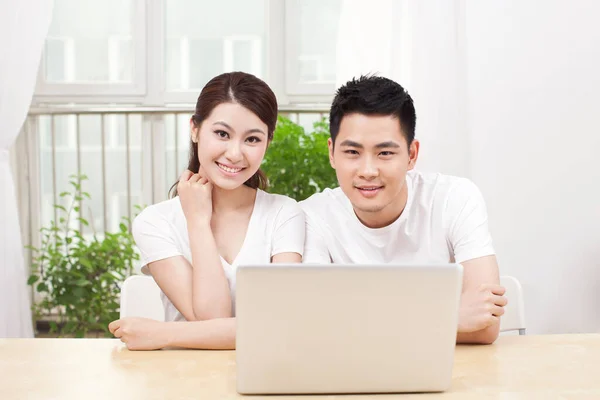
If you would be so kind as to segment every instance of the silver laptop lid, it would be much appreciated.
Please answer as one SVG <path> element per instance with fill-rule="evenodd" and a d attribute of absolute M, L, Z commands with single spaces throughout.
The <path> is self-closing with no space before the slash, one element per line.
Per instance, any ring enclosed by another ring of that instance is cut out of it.
<path fill-rule="evenodd" d="M 348 265 L 271 264 L 239 267 L 237 273 L 236 307 L 237 327 L 237 388 L 239 393 L 365 393 L 443 391 L 450 386 L 457 329 L 458 311 L 462 282 L 462 267 L 458 264 L 430 265 Z"/>

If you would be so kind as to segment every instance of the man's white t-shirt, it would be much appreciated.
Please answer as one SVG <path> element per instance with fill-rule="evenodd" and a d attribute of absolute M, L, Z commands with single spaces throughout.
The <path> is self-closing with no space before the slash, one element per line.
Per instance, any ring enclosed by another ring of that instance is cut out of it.
<path fill-rule="evenodd" d="M 488 228 L 488 221 L 485 203 L 481 193 L 474 183 L 467 179 L 439 174 L 419 172 L 411 169 L 407 175 L 408 197 L 406 207 L 398 219 L 386 227 L 374 229 L 364 226 L 357 217 L 349 200 L 340 188 L 327 189 L 299 203 L 306 215 L 306 243 L 303 259 L 304 263 L 346 263 L 351 264 L 374 263 L 413 263 L 462 262 L 480 257 L 494 254 L 491 237 Z"/>
<path fill-rule="evenodd" d="M 289 252 L 303 254 L 305 234 L 305 217 L 297 202 L 285 196 L 267 193 L 258 189 L 255 202 L 243 245 L 231 265 L 221 257 L 222 264 L 229 283 L 235 315 L 235 287 L 237 266 L 245 264 L 268 264 L 275 255 Z M 169 200 L 147 207 L 134 220 L 132 230 L 136 244 L 141 253 L 142 272 L 149 274 L 147 267 L 149 263 L 176 256 L 183 256 L 191 265 L 192 259 L 186 220 L 178 197 Z M 165 321 L 185 320 L 182 314 L 178 311 L 165 294 L 160 293 L 165 309 Z"/>

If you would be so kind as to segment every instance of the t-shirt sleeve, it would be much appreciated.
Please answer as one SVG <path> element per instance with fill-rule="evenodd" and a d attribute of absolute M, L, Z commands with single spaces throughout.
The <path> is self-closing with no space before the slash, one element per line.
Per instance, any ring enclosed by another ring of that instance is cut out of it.
<path fill-rule="evenodd" d="M 328 264 L 332 262 L 330 254 L 319 224 L 311 217 L 307 214 L 306 219 L 306 237 L 303 263 L 312 264 Z"/>
<path fill-rule="evenodd" d="M 446 203 L 445 216 L 449 243 L 453 251 L 455 260 L 458 263 L 481 257 L 495 254 L 488 226 L 488 217 L 484 199 L 478 187 L 471 181 L 467 179 L 462 179 L 451 189 Z"/>
<path fill-rule="evenodd" d="M 305 223 L 305 217 L 303 212 L 299 206 L 295 201 L 286 201 L 281 208 L 276 218 L 272 246 L 271 257 L 283 253 L 296 253 L 303 255 L 304 249 L 305 231 L 304 227 Z"/>
<path fill-rule="evenodd" d="M 132 227 L 132 232 L 136 245 L 140 251 L 142 264 L 142 267 L 152 262 L 157 261 L 171 257 L 182 255 L 182 250 L 176 242 L 174 229 L 172 224 L 167 220 L 166 216 L 151 208 L 147 208 L 135 218 Z"/>

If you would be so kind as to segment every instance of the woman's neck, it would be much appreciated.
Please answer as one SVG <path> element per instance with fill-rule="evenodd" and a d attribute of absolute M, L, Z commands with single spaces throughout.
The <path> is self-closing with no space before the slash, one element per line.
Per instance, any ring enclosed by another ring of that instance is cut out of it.
<path fill-rule="evenodd" d="M 255 201 L 257 190 L 251 188 L 245 185 L 243 185 L 238 188 L 233 190 L 226 190 L 213 186 L 212 195 L 212 202 L 213 212 L 219 213 L 242 209 L 248 207 L 252 207 Z"/>

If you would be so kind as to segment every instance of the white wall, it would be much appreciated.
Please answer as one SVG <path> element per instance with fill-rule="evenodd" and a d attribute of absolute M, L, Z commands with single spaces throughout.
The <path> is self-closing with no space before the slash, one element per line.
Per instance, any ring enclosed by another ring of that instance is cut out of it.
<path fill-rule="evenodd" d="M 466 0 L 467 78 L 467 117 L 470 153 L 470 175 L 482 190 L 487 200 L 491 228 L 502 272 L 520 278 L 525 290 L 526 316 L 531 333 L 600 332 L 600 29 L 598 25 L 600 2 L 592 0 L 560 1 L 509 0 L 495 1 Z"/>

